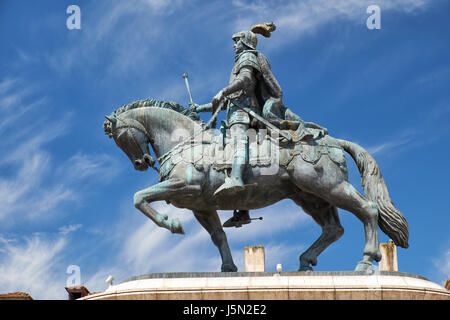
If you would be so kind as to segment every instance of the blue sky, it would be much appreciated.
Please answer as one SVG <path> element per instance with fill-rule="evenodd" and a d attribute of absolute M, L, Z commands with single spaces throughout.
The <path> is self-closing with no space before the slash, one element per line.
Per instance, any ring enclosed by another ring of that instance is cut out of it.
<path fill-rule="evenodd" d="M 159 229 L 133 206 L 133 193 L 158 182 L 154 171 L 136 172 L 127 158 L 103 132 L 102 121 L 113 109 L 136 100 L 152 98 L 188 105 L 188 98 L 181 74 L 188 71 L 194 101 L 205 104 L 227 83 L 234 59 L 231 35 L 261 21 L 273 21 L 278 27 L 270 39 L 259 38 L 258 48 L 269 58 L 274 73 L 283 89 L 285 104 L 304 119 L 326 126 L 332 136 L 356 142 L 368 150 L 378 162 L 393 201 L 406 217 L 410 228 L 410 249 L 398 249 L 399 271 L 421 275 L 441 285 L 450 275 L 450 245 L 448 208 L 450 145 L 450 83 L 449 2 L 425 0 L 373 1 L 350 0 L 334 1 L 316 0 L 294 1 L 173 1 L 151 0 L 121 1 L 45 1 L 1 0 L 0 5 L 0 140 L 0 292 L 24 291 L 39 299 L 64 299 L 68 265 L 79 265 L 82 284 L 93 292 L 106 289 L 105 279 L 111 274 L 119 281 L 131 276 L 154 272 L 185 271 L 219 271 L 221 261 L 217 250 L 190 211 L 174 208 L 162 202 L 155 205 L 159 211 L 180 218 L 187 235 L 173 235 L 165 229 Z M 289 200 L 251 213 L 265 218 L 239 229 L 225 229 L 239 270 L 244 270 L 243 254 L 245 246 L 264 245 L 267 270 L 272 271 L 281 262 L 284 270 L 298 270 L 298 256 L 320 235 L 320 227 Z M 320 255 L 315 271 L 352 270 L 361 259 L 364 242 L 363 226 L 353 214 L 340 210 L 340 218 L 345 231 L 344 236 Z M 66 26 L 66 7 L 76 3 L 81 9 L 81 30 L 69 30 Z M 381 30 L 368 30 L 366 7 L 375 3 L 381 7 Z M 351 183 L 361 190 L 359 173 L 351 158 L 347 156 Z M 231 212 L 225 211 L 219 213 L 223 222 L 231 216 Z M 380 242 L 387 242 L 389 238 L 380 231 Z"/>

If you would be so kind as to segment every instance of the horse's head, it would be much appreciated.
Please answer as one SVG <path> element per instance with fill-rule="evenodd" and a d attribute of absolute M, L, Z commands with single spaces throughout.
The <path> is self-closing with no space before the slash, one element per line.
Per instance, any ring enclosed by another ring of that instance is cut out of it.
<path fill-rule="evenodd" d="M 113 138 L 120 149 L 128 156 L 136 170 L 143 171 L 147 170 L 152 160 L 150 154 L 148 144 L 152 141 L 145 127 L 138 121 L 134 119 L 119 116 L 117 117 L 110 117 L 106 116 L 108 123 L 104 123 L 105 131 L 108 131 L 108 135 Z"/>

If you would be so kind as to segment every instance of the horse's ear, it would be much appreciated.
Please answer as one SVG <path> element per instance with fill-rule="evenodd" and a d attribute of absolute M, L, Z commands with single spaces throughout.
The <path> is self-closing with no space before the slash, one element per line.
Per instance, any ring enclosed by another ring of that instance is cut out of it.
<path fill-rule="evenodd" d="M 112 118 L 106 115 L 105 114 L 105 118 L 111 122 L 111 123 L 116 124 L 117 120 L 118 119 L 114 117 Z"/>

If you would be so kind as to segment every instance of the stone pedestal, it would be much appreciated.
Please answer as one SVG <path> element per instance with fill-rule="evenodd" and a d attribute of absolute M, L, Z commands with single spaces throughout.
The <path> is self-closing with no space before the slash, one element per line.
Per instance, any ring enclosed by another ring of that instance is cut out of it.
<path fill-rule="evenodd" d="M 309 272 L 228 272 L 162 273 L 145 275 L 128 279 L 119 284 L 110 286 L 105 292 L 93 294 L 80 299 L 85 300 L 220 300 L 337 300 L 363 300 L 367 299 L 378 300 L 398 299 L 403 300 L 432 300 L 439 299 L 450 300 L 450 292 L 443 287 L 420 276 L 399 272 L 376 271 L 373 275 L 368 275 L 361 272 Z"/>

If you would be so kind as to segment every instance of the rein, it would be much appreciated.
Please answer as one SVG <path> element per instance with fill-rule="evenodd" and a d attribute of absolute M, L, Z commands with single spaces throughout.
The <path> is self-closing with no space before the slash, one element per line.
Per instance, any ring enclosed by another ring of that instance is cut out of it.
<path fill-rule="evenodd" d="M 116 119 L 124 123 L 125 125 L 120 126 L 116 126 L 115 130 L 116 129 L 123 128 L 127 129 L 128 132 L 130 128 L 135 129 L 143 133 L 147 139 L 150 144 L 154 141 L 148 133 L 144 126 L 138 121 L 133 119 L 121 120 L 123 119 L 117 118 Z M 144 162 L 145 160 L 147 162 L 145 158 L 149 157 L 150 159 L 148 165 L 157 172 L 159 173 L 159 169 L 154 166 L 154 165 L 159 158 L 155 160 L 151 155 L 146 152 L 138 142 L 135 136 L 133 131 L 131 131 L 131 135 L 135 145 L 136 143 L 144 156 Z"/>

